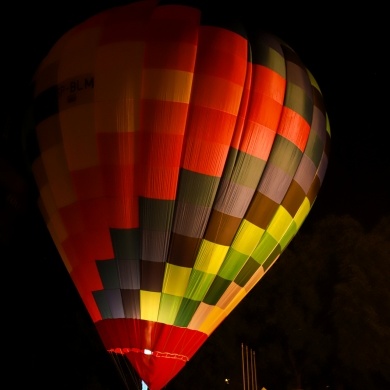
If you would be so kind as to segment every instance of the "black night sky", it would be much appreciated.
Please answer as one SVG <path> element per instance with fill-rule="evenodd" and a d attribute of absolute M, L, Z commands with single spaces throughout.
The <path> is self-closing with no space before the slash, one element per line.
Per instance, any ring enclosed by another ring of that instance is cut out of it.
<path fill-rule="evenodd" d="M 3 288 L 3 336 L 8 388 L 72 389 L 77 390 L 91 389 L 120 390 L 124 387 L 113 363 L 105 353 L 40 217 L 35 202 L 36 193 L 24 155 L 21 135 L 25 124 L 25 114 L 30 102 L 30 82 L 37 66 L 60 36 L 72 27 L 98 12 L 128 2 L 101 0 L 84 2 L 48 2 L 9 3 L 3 6 L 1 32 L 2 68 L 2 90 L 0 144 L 0 240 Z M 323 218 L 330 215 L 339 217 L 348 216 L 368 230 L 375 228 L 382 218 L 389 215 L 390 192 L 389 188 L 390 166 L 390 151 L 388 137 L 388 83 L 386 26 L 384 18 L 388 11 L 374 3 L 356 5 L 352 8 L 330 5 L 326 2 L 296 6 L 292 1 L 286 5 L 243 0 L 229 6 L 249 25 L 259 24 L 285 41 L 296 51 L 318 82 L 324 97 L 331 128 L 331 153 L 325 181 L 314 206 L 303 228 L 305 234 Z M 218 346 L 238 320 L 239 312 L 221 331 L 217 331 L 201 350 L 202 355 L 183 369 L 196 373 L 205 369 L 201 359 Z M 190 386 L 191 376 L 184 374 L 167 386 L 167 390 L 198 388 Z M 386 327 L 383 331 L 383 344 L 390 351 L 390 321 L 387 317 Z M 229 354 L 236 354 L 239 363 L 241 351 L 239 343 L 231 347 Z M 214 1 L 222 12 L 227 12 L 223 1 Z M 272 288 L 271 281 L 264 288 Z"/>

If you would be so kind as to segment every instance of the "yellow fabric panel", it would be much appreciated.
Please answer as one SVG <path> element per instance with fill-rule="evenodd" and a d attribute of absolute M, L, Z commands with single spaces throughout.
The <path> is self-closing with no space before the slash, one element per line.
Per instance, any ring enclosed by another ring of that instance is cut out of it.
<path fill-rule="evenodd" d="M 201 246 L 195 263 L 194 268 L 200 271 L 210 274 L 216 275 L 218 272 L 223 262 L 228 251 L 229 247 L 213 243 L 207 240 L 202 240 Z"/>
<path fill-rule="evenodd" d="M 277 242 L 281 241 L 283 236 L 289 227 L 292 221 L 293 220 L 291 216 L 283 206 L 279 206 L 267 230 L 267 231 Z"/>
<path fill-rule="evenodd" d="M 175 70 L 159 70 L 153 69 L 153 70 L 144 70 L 143 87 L 143 99 L 150 99 L 162 101 L 167 101 L 185 103 L 189 103 L 193 77 L 193 73 Z"/>
<path fill-rule="evenodd" d="M 297 227 L 297 230 L 299 230 L 310 211 L 311 206 L 309 201 L 308 198 L 305 197 L 304 201 L 302 203 L 296 213 L 294 219 L 296 223 Z"/>
<path fill-rule="evenodd" d="M 140 96 L 142 81 L 143 58 L 144 50 L 144 44 L 139 42 L 119 42 L 100 46 L 97 52 L 96 60 L 95 85 L 95 97 L 97 101 L 113 101 L 125 99 L 130 99 L 136 96 Z"/>
<path fill-rule="evenodd" d="M 182 297 L 178 297 L 167 294 L 162 294 L 160 307 L 158 315 L 158 321 L 165 324 L 169 324 L 173 325 L 175 320 L 182 301 Z"/>
<path fill-rule="evenodd" d="M 239 252 L 249 256 L 253 251 L 257 245 L 261 238 L 264 232 L 265 231 L 261 228 L 244 219 L 241 224 L 239 229 L 237 235 L 232 244 L 232 248 Z"/>
<path fill-rule="evenodd" d="M 82 104 L 65 110 L 60 113 L 60 119 L 61 127 L 64 129 L 62 133 L 63 137 L 63 143 L 68 164 L 70 171 L 84 169 L 98 164 L 98 156 L 95 133 L 94 106 L 91 104 Z"/>
<path fill-rule="evenodd" d="M 58 209 L 75 202 L 76 200 L 76 195 L 73 189 L 70 176 L 65 161 L 63 147 L 58 145 L 42 152 L 41 157 L 50 186 L 51 193 L 55 204 Z"/>
<path fill-rule="evenodd" d="M 191 273 L 191 269 L 189 268 L 183 267 L 168 263 L 166 263 L 165 267 L 165 271 L 163 284 L 162 291 L 164 294 L 168 294 L 176 296 L 183 297 L 185 293 L 188 283 L 189 278 Z"/>
<path fill-rule="evenodd" d="M 140 290 L 140 303 L 141 319 L 151 321 L 157 321 L 160 303 L 161 293 L 142 290 Z"/>
<path fill-rule="evenodd" d="M 330 137 L 331 133 L 330 124 L 328 115 L 326 113 L 326 130 Z"/>

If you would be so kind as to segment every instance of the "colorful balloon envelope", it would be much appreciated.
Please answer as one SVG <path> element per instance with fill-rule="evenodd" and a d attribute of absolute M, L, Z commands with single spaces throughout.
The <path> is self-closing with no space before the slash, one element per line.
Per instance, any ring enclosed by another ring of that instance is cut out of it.
<path fill-rule="evenodd" d="M 161 390 L 185 365 L 213 332 L 261 278 L 295 236 L 313 205 L 324 178 L 328 161 L 330 130 L 321 92 L 315 80 L 291 47 L 273 35 L 264 33 L 246 34 L 244 25 L 220 23 L 217 19 L 209 18 L 198 7 L 166 1 L 162 3 L 146 0 L 106 10 L 75 27 L 60 38 L 37 69 L 34 80 L 35 145 L 33 149 L 32 169 L 39 191 L 39 205 L 56 246 L 107 350 L 125 356 L 151 390 Z"/>

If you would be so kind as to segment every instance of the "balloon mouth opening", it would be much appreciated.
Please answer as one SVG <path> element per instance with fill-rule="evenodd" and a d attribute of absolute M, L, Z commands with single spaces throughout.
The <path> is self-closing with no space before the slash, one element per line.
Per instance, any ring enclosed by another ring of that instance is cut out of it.
<path fill-rule="evenodd" d="M 153 351 L 149 349 L 131 348 L 113 348 L 108 350 L 108 352 L 112 352 L 118 354 L 125 355 L 131 353 L 137 353 L 142 354 L 148 356 L 160 357 L 180 360 L 188 363 L 189 359 L 187 356 L 175 353 L 164 352 L 158 351 Z"/>

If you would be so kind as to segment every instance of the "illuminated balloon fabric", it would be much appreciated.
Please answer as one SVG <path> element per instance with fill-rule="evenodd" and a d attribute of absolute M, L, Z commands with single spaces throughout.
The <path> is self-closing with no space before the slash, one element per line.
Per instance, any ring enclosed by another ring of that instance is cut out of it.
<path fill-rule="evenodd" d="M 318 85 L 290 47 L 272 35 L 258 34 L 253 40 L 232 29 L 204 23 L 200 10 L 186 6 L 143 1 L 105 11 L 74 28 L 60 39 L 41 64 L 34 79 L 37 152 L 32 166 L 40 194 L 40 206 L 53 239 L 107 350 L 125 355 L 151 390 L 161 389 L 177 374 L 217 327 L 254 286 L 294 237 L 313 205 L 326 171 L 330 138 L 328 120 Z"/>

